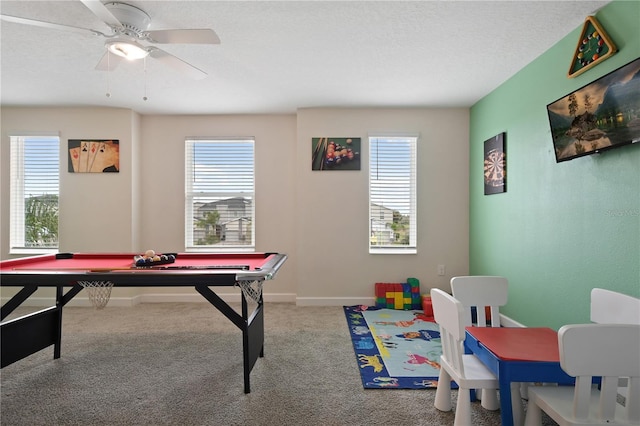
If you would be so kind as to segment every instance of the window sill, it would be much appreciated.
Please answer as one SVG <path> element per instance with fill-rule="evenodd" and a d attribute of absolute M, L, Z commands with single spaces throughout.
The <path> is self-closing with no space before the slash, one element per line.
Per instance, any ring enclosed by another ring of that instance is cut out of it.
<path fill-rule="evenodd" d="M 185 252 L 190 253 L 253 253 L 256 251 L 254 246 L 249 247 L 227 246 L 221 247 L 189 247 L 185 249 Z"/>
<path fill-rule="evenodd" d="M 417 254 L 417 248 L 378 248 L 370 247 L 369 254 L 378 255 L 398 255 L 396 254 L 412 255 Z"/>
<path fill-rule="evenodd" d="M 11 248 L 9 254 L 14 255 L 35 255 L 54 254 L 59 252 L 59 248 L 54 248 L 50 249 L 46 248 Z"/>

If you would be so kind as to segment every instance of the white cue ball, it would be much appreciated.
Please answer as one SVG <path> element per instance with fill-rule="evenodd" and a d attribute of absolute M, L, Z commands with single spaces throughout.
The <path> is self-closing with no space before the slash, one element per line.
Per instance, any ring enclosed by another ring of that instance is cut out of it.
<path fill-rule="evenodd" d="M 153 250 L 147 250 L 145 253 L 145 257 L 149 258 L 153 258 L 155 255 L 155 251 Z"/>

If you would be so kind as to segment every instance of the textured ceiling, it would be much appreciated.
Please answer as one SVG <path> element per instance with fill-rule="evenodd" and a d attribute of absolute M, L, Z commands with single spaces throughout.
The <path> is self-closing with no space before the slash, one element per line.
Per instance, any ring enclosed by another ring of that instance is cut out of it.
<path fill-rule="evenodd" d="M 104 38 L 1 21 L 1 105 L 50 106 L 105 106 L 129 108 L 144 114 L 185 114 L 292 113 L 301 107 L 469 107 L 498 86 L 583 23 L 587 15 L 593 14 L 609 1 L 512 1 L 124 1 L 146 11 L 152 18 L 151 29 L 196 28 L 213 28 L 221 39 L 221 45 L 161 45 L 163 49 L 207 72 L 207 79 L 193 80 L 152 59 L 141 61 L 122 64 L 111 73 L 94 69 L 104 52 Z M 1 0 L 0 13 L 110 32 L 108 28 L 79 1 L 9 1 Z M 567 52 L 567 70 L 572 52 Z"/>

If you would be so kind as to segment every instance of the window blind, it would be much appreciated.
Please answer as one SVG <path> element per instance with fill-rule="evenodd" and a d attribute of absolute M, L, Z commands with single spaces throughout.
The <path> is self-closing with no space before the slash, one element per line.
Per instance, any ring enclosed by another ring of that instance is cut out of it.
<path fill-rule="evenodd" d="M 208 249 L 233 250 L 251 250 L 255 247 L 254 192 L 254 138 L 242 139 L 187 139 L 185 160 L 186 214 L 186 250 Z"/>
<path fill-rule="evenodd" d="M 11 178 L 10 191 L 10 252 L 18 252 L 31 249 L 57 249 L 58 245 L 59 178 L 60 162 L 60 144 L 58 136 L 10 136 L 10 174 Z"/>
<path fill-rule="evenodd" d="M 369 138 L 370 163 L 369 190 L 370 201 L 369 238 L 370 253 L 411 253 L 416 251 L 417 230 L 416 221 L 417 212 L 416 191 L 416 172 L 417 136 L 378 136 Z"/>

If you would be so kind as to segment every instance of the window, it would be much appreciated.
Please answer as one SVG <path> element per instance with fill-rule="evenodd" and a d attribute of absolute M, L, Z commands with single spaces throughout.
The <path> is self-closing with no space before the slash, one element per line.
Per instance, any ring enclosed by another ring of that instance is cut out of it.
<path fill-rule="evenodd" d="M 186 191 L 186 234 L 186 250 L 191 251 L 205 250 L 236 251 L 251 251 L 255 249 L 254 192 L 254 139 L 186 139 L 185 185 Z"/>
<path fill-rule="evenodd" d="M 10 136 L 10 253 L 35 253 L 57 251 L 58 246 L 60 145 L 59 136 Z"/>
<path fill-rule="evenodd" d="M 398 253 L 416 253 L 417 247 L 416 241 L 417 237 L 416 224 L 416 170 L 417 136 L 378 136 L 369 138 L 370 164 L 369 190 L 370 204 L 370 225 L 369 252 L 385 254 Z"/>

